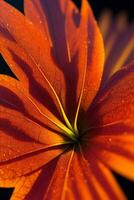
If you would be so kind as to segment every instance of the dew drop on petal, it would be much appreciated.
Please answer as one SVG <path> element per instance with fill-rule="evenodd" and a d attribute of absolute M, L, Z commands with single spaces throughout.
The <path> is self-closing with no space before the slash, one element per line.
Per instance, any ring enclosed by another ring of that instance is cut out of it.
<path fill-rule="evenodd" d="M 10 9 L 10 12 L 13 13 L 15 11 L 12 9 Z"/>
<path fill-rule="evenodd" d="M 6 154 L 4 152 L 3 157 L 6 157 Z"/>
<path fill-rule="evenodd" d="M 33 24 L 30 20 L 29 23 L 31 26 Z"/>
<path fill-rule="evenodd" d="M 88 44 L 88 45 L 92 43 L 91 42 L 89 39 Z"/>
<path fill-rule="evenodd" d="M 125 103 L 125 100 L 123 99 L 120 101 L 123 103 Z"/>
<path fill-rule="evenodd" d="M 56 190 L 54 188 L 53 193 L 56 193 Z"/>
<path fill-rule="evenodd" d="M 5 173 L 4 172 L 1 168 L 0 170 L 0 173 L 1 175 Z"/>

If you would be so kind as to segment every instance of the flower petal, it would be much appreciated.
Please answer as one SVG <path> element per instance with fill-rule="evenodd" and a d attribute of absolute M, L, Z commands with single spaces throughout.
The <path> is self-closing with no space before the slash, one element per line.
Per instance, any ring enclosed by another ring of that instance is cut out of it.
<path fill-rule="evenodd" d="M 51 48 L 47 36 L 45 38 L 43 33 L 39 30 L 28 20 L 20 13 L 14 8 L 3 1 L 0 1 L 0 10 L 1 8 L 0 17 L 0 21 L 5 33 L 5 30 L 9 33 L 7 34 L 4 33 L 4 36 L 9 35 L 16 41 L 19 49 L 16 56 L 15 51 L 15 46 L 9 46 L 9 37 L 5 39 L 5 44 L 3 42 L 2 50 L 4 45 L 6 45 L 6 50 L 11 48 L 10 52 L 8 52 L 8 56 L 10 56 L 10 61 L 14 59 L 22 70 L 15 70 L 23 73 L 23 78 L 28 76 L 29 79 L 32 80 L 36 77 L 36 81 L 34 81 L 34 86 L 37 85 L 37 78 L 38 76 L 38 82 L 43 80 L 44 84 L 41 83 L 41 86 L 38 87 L 41 92 L 41 96 L 39 99 L 43 105 L 43 102 L 47 103 L 49 97 L 51 104 L 50 102 L 49 108 L 52 112 L 52 108 L 53 102 L 56 104 L 58 109 L 60 109 L 60 114 L 62 111 L 62 116 L 66 116 L 64 110 L 66 106 L 65 105 L 66 87 L 64 77 L 64 71 L 60 67 L 55 64 L 54 59 L 52 55 Z M 21 80 L 20 75 L 16 73 L 16 75 L 20 81 Z M 13 69 L 17 68 L 19 66 L 13 66 Z M 9 58 L 5 56 L 5 60 L 8 60 Z M 19 57 L 22 54 L 23 58 L 23 59 Z M 37 97 L 37 91 L 33 93 L 36 93 L 36 99 Z M 22 53 L 18 53 L 22 50 Z M 43 93 L 44 89 L 45 87 L 45 92 Z M 48 112 L 47 108 L 45 112 Z M 23 56 L 25 52 L 25 57 Z M 37 75 L 35 73 L 38 71 Z M 39 88 L 44 86 L 44 88 Z M 30 85 L 31 87 L 31 82 Z M 62 100 L 62 105 L 61 103 Z M 62 106 L 63 103 L 63 108 Z M 34 73 L 34 77 L 33 76 Z"/>
<path fill-rule="evenodd" d="M 62 88 L 66 91 L 66 113 L 71 122 L 73 121 L 76 110 L 76 100 L 77 78 L 77 60 L 78 40 L 79 42 L 78 35 L 79 24 L 80 18 L 80 14 L 78 10 L 72 1 L 68 0 L 56 0 L 54 4 L 51 0 L 43 1 L 39 1 L 35 0 L 33 1 L 29 0 L 29 1 L 25 0 L 25 13 L 28 18 L 38 27 L 42 30 L 46 36 L 46 33 L 52 49 L 52 51 L 56 58 L 56 62 L 59 66 L 64 75 L 64 78 L 66 82 L 66 88 L 61 87 L 62 92 Z M 65 104 L 65 100 L 62 99 L 62 103 Z"/>
<path fill-rule="evenodd" d="M 78 57 L 78 73 L 77 94 L 77 100 L 79 100 L 78 106 L 78 108 L 81 101 L 81 107 L 83 110 L 87 110 L 92 101 L 95 96 L 100 84 L 101 79 L 103 70 L 104 58 L 104 51 L 102 38 L 98 27 L 95 20 L 91 9 L 87 1 L 88 0 L 83 0 L 82 3 L 81 14 L 81 18 L 79 32 L 79 36 Z"/>
<path fill-rule="evenodd" d="M 106 164 L 112 166 L 112 169 L 116 170 L 119 173 L 125 176 L 130 179 L 134 180 L 134 152 L 133 148 L 134 144 L 134 121 L 133 123 L 134 115 L 134 100 L 133 102 L 134 96 L 134 61 L 132 63 L 125 67 L 114 75 L 110 80 L 107 85 L 107 86 L 101 93 L 97 98 L 94 104 L 89 113 L 88 117 L 91 116 L 90 121 L 91 122 L 88 137 L 93 138 L 94 141 L 99 141 L 95 146 L 96 150 L 98 148 L 97 152 L 98 156 L 100 151 L 100 158 L 104 160 Z M 104 159 L 107 157 L 103 156 L 103 150 L 106 154 L 108 159 Z M 91 114 L 96 113 L 94 116 Z M 91 138 L 91 143 L 93 142 Z"/>
<path fill-rule="evenodd" d="M 20 14 L 14 9 L 4 2 L 0 2 L 2 12 L 0 14 L 1 24 L 4 24 L 4 28 L 8 30 L 9 32 L 17 42 L 19 46 L 21 46 L 25 52 L 30 57 L 38 69 L 44 76 L 46 82 L 45 86 L 49 94 L 55 98 L 55 102 L 58 108 L 61 101 L 65 110 L 67 111 L 75 110 L 69 108 L 74 108 L 76 104 L 76 99 L 78 100 L 83 93 L 82 91 L 87 91 L 87 89 L 90 85 L 91 91 L 87 95 L 83 95 L 87 97 L 86 101 L 84 100 L 84 106 L 88 107 L 92 100 L 99 86 L 101 74 L 102 74 L 103 58 L 104 56 L 102 40 L 100 34 L 93 16 L 88 6 L 87 2 L 84 3 L 85 7 L 82 13 L 86 12 L 86 16 L 84 13 L 81 22 L 81 25 L 79 33 L 79 36 L 84 35 L 78 42 L 80 51 L 79 55 L 86 55 L 85 57 L 77 55 L 75 56 L 79 58 L 78 70 L 73 66 L 77 66 L 77 61 L 76 57 L 71 63 L 64 62 L 64 66 L 62 65 L 55 65 L 47 35 L 44 37 L 45 34 L 43 34 L 32 25 L 25 17 Z M 93 40 L 89 46 L 89 50 L 88 53 L 90 58 L 87 58 L 87 52 L 86 47 L 89 39 Z M 94 87 L 94 80 L 88 84 L 88 80 L 95 76 L 97 77 L 96 87 Z M 90 68 L 86 72 L 87 66 L 87 59 L 89 60 L 89 64 Z M 33 42 L 32 35 L 36 34 L 36 38 Z M 87 30 L 89 26 L 91 31 L 92 30 L 89 34 Z M 86 81 L 88 86 L 82 86 Z M 80 45 L 83 44 L 83 38 L 86 44 L 86 45 Z M 97 71 L 94 66 L 99 66 Z M 15 31 L 14 24 L 16 24 L 16 29 Z M 94 54 L 95 59 L 91 58 Z M 52 4 L 58 6 L 59 2 L 56 4 Z M 77 77 L 78 79 L 78 88 L 77 85 Z M 76 87 L 77 89 L 77 98 L 76 95 Z M 64 117 L 66 113 L 62 113 Z M 7 10 L 5 15 L 4 10 Z M 82 74 L 81 79 L 79 74 Z M 91 21 L 87 22 L 89 18 Z M 83 66 L 85 66 L 83 72 Z M 32 42 L 32 47 L 30 45 Z M 39 56 L 42 54 L 44 56 Z M 60 104 L 60 109 L 62 106 Z M 87 72 L 87 75 L 84 73 Z M 58 79 L 58 81 L 54 79 Z"/>
<path fill-rule="evenodd" d="M 104 70 L 102 85 L 104 88 L 104 86 L 110 77 L 123 66 L 127 64 L 133 60 L 134 58 L 134 41 L 133 37 L 134 31 L 134 25 L 133 23 L 129 24 L 126 23 L 126 14 L 124 13 L 120 13 L 120 15 L 116 17 L 114 21 L 113 22 L 112 18 L 108 20 L 108 13 L 106 14 L 104 18 L 105 21 L 110 21 L 109 24 L 109 28 L 107 31 L 104 42 L 106 51 L 106 60 Z M 105 27 L 105 24 L 103 24 L 102 18 L 101 28 Z"/>
<path fill-rule="evenodd" d="M 53 144 L 48 144 L 51 140 L 51 137 L 49 140 L 49 131 L 47 135 L 47 131 L 42 127 L 39 124 L 35 123 L 27 118 L 25 116 L 14 110 L 9 108 L 5 108 L 5 107 L 1 105 L 0 108 L 0 130 L 1 128 L 0 135 L 0 149 L 1 147 L 0 156 L 0 180 L 7 179 L 13 179 L 19 176 L 25 175 L 28 173 L 30 173 L 35 170 L 42 166 L 63 152 L 63 151 L 62 147 L 58 146 L 62 143 L 58 144 L 57 144 L 53 142 Z M 29 165 L 25 164 L 27 163 L 31 163 Z M 47 142 L 48 139 L 48 143 Z"/>
<path fill-rule="evenodd" d="M 42 166 L 61 153 L 62 151 L 60 146 L 56 148 L 55 146 L 63 144 L 63 138 L 59 135 L 55 131 L 50 129 L 43 124 L 43 118 L 37 109 L 30 101 L 27 95 L 20 86 L 19 81 L 1 74 L 0 79 L 0 180 L 7 179 L 12 179 L 29 173 Z M 32 163 L 27 166 L 26 163 Z M 50 147 L 50 149 L 47 148 Z"/>
<path fill-rule="evenodd" d="M 87 2 L 83 0 L 83 6 L 81 18 L 81 24 L 79 28 L 79 19 L 80 17 L 78 12 L 74 5 L 69 1 L 58 1 L 54 4 L 51 3 L 51 1 L 47 2 L 39 1 L 25 1 L 26 14 L 32 22 L 35 18 L 35 23 L 38 24 L 40 19 L 44 16 L 43 21 L 45 21 L 44 26 L 46 26 L 46 19 L 47 17 L 48 24 L 50 31 L 55 38 L 54 42 L 58 44 L 53 46 L 59 47 L 59 45 L 64 48 L 57 48 L 60 53 L 62 51 L 67 52 L 67 42 L 69 42 L 69 48 L 73 56 L 77 49 L 73 50 L 74 46 L 77 46 L 80 50 L 79 54 L 76 57 L 80 56 L 78 63 L 78 75 L 76 74 L 78 77 L 77 97 L 77 102 L 80 96 L 81 90 L 86 91 L 86 95 L 84 92 L 84 102 L 85 100 L 85 95 L 87 98 L 86 102 L 82 105 L 87 108 L 91 102 L 99 86 L 100 80 L 102 74 L 104 54 L 103 45 L 102 39 L 90 8 L 89 7 Z M 73 18 L 73 12 L 77 14 L 76 19 L 78 25 L 79 32 L 78 37 L 76 36 L 78 31 L 77 32 L 77 27 L 74 26 Z M 94 88 L 94 82 L 93 77 L 95 76 L 97 80 L 96 85 Z M 90 94 L 87 95 L 87 88 L 89 92 L 89 88 L 91 88 Z M 62 15 L 66 15 L 66 22 L 64 20 Z M 63 37 L 59 37 L 59 32 L 62 33 Z M 66 60 L 63 55 L 61 59 L 64 59 L 64 65 Z M 82 85 L 86 82 L 84 89 L 82 89 Z M 50 11 L 54 11 L 48 13 L 48 7 Z M 65 41 L 65 36 L 67 36 L 67 41 Z M 34 11 L 30 12 L 33 7 Z M 88 33 L 88 29 L 90 29 L 90 33 Z M 87 67 L 87 59 L 89 62 Z M 74 35 L 77 39 L 74 40 Z M 49 4 L 54 5 L 50 7 Z M 66 23 L 68 26 L 64 27 Z M 99 67 L 97 70 L 95 66 Z M 52 19 L 54 22 L 52 25 Z M 53 6 L 57 8 L 56 10 Z M 33 17 L 33 15 L 36 16 L 37 17 Z M 51 28 L 53 24 L 53 29 Z M 95 59 L 92 57 L 94 55 Z M 77 63 L 74 64 L 77 66 Z M 74 93 L 76 92 L 72 92 L 72 94 Z M 42 6 L 44 9 L 43 11 Z M 58 54 L 61 55 L 61 53 Z M 84 74 L 87 73 L 87 75 Z M 66 35 L 65 33 L 66 30 Z M 90 41 L 90 46 L 89 44 Z M 89 82 L 90 79 L 90 84 Z M 71 96 L 73 95 L 68 95 Z"/>
<path fill-rule="evenodd" d="M 134 180 L 134 136 L 133 132 L 129 132 L 131 129 L 131 131 L 134 130 L 127 127 L 122 131 L 115 126 L 114 128 L 110 127 L 105 130 L 105 128 L 100 131 L 100 135 L 98 134 L 97 133 L 97 129 L 96 132 L 97 136 L 91 139 L 90 140 L 91 145 L 89 146 L 96 146 L 95 153 L 99 158 L 102 162 L 103 162 L 113 170 L 131 180 Z"/>
<path fill-rule="evenodd" d="M 88 151 L 84 153 L 84 152 L 82 153 L 81 162 L 81 167 L 86 180 L 89 185 L 89 191 L 91 188 L 92 198 L 93 199 L 126 199 L 125 196 L 121 190 L 121 189 L 116 181 L 114 177 L 108 168 L 96 157 L 92 150 L 90 152 Z"/>
<path fill-rule="evenodd" d="M 58 161 L 57 165 L 50 182 L 47 188 L 47 190 L 44 196 L 44 199 L 47 200 L 51 199 L 56 200 L 65 199 L 67 187 L 67 182 L 69 178 L 70 164 L 71 164 L 74 153 L 74 151 L 70 151 L 66 153 L 65 153 L 61 156 L 59 161 Z M 58 188 L 57 186 L 58 184 Z"/>
<path fill-rule="evenodd" d="M 78 47 L 79 35 L 79 28 L 81 16 L 79 11 L 76 7 L 73 2 L 69 0 L 68 2 L 67 0 L 67 4 L 65 20 L 65 29 L 67 41 L 68 55 L 70 57 L 70 61 L 74 59 L 77 54 Z"/>
<path fill-rule="evenodd" d="M 59 132 L 59 134 L 63 132 L 62 129 L 58 128 L 58 126 L 62 125 L 62 123 L 54 117 L 51 119 L 47 118 L 47 116 L 41 112 L 39 108 L 31 97 L 28 92 L 19 81 L 5 75 L 0 75 L 0 108 L 5 107 L 5 110 L 9 108 L 12 109 L 8 112 L 13 112 L 18 111 L 21 116 L 24 116 L 28 118 L 31 123 L 35 123 L 39 125 L 44 129 L 45 135 L 43 134 L 40 138 L 40 142 L 43 142 L 43 135 L 45 136 L 45 138 L 47 133 L 47 141 L 51 143 L 51 144 L 54 142 L 58 142 L 63 141 L 63 140 L 60 135 L 56 134 L 56 132 Z M 39 133 L 36 138 L 39 138 Z M 1 116 L 2 118 L 2 113 Z"/>
<path fill-rule="evenodd" d="M 101 126 L 105 126 L 109 124 L 114 124 L 122 122 L 126 122 L 127 124 L 127 120 L 131 120 L 132 121 L 134 114 L 133 100 L 134 94 L 134 62 L 132 62 L 114 75 L 107 84 L 107 87 L 106 87 L 101 91 L 93 105 L 88 114 L 89 117 L 92 116 L 92 118 L 90 118 L 91 126 L 96 126 L 94 127 Z M 94 116 L 91 114 L 96 113 Z"/>
<path fill-rule="evenodd" d="M 103 162 L 110 168 L 114 171 L 123 176 L 124 176 L 132 181 L 134 181 L 134 160 L 128 159 L 128 156 L 125 156 L 127 157 L 121 155 L 117 153 L 112 153 L 114 152 L 110 151 L 101 150 L 100 153 L 99 158 L 101 158 L 102 162 Z"/>
<path fill-rule="evenodd" d="M 24 141 L 22 144 L 21 139 L 14 142 L 14 139 L 11 140 L 12 145 L 9 146 L 11 146 L 11 150 L 10 152 L 10 148 L 3 148 L 4 150 L 2 151 L 3 155 L 1 156 L 3 156 L 5 160 L 0 162 L 0 181 L 7 180 L 15 179 L 18 177 L 25 176 L 33 172 L 52 160 L 58 156 L 63 152 L 63 148 L 59 147 L 55 148 L 54 147 L 46 148 L 45 146 L 39 149 L 39 146 L 37 149 L 36 145 L 33 145 L 30 141 L 29 144 L 25 148 L 23 151 L 17 151 L 16 149 L 20 147 L 24 148 Z M 28 146 L 32 145 L 31 149 L 27 147 Z M 14 147 L 12 147 L 14 143 L 15 146 L 16 144 L 16 148 Z M 13 159 L 13 155 L 15 154 L 16 152 L 16 154 Z M 8 155 L 9 152 L 10 154 L 10 156 L 6 156 Z M 28 165 L 26 164 L 29 163 Z"/>
<path fill-rule="evenodd" d="M 25 199 L 28 200 L 38 200 L 36 199 L 40 200 L 44 199 L 44 196 L 47 190 L 48 186 L 50 182 L 56 167 L 57 161 L 60 158 L 56 158 L 58 159 L 55 159 L 50 162 L 43 167 L 41 168 L 41 172 L 33 185 L 33 186 L 27 195 L 26 195 Z"/>
<path fill-rule="evenodd" d="M 17 77 L 21 83 L 21 86 L 23 86 L 29 95 L 43 112 L 49 116 L 54 117 L 55 114 L 58 118 L 59 116 L 58 111 L 55 105 L 54 100 L 51 94 L 50 89 L 46 86 L 46 82 L 44 80 L 36 65 L 32 63 L 30 59 L 26 54 L 24 50 L 18 46 L 16 42 L 11 40 L 6 37 L 6 34 L 10 34 L 8 32 L 4 30 L 4 34 L 0 34 L 0 50 L 2 55 L 11 68 L 13 72 Z"/>
<path fill-rule="evenodd" d="M 72 1 L 64 0 L 56 0 L 54 4 L 51 0 L 42 1 L 44 0 L 37 1 L 39 0 L 32 0 L 34 1 L 29 0 L 25 0 L 25 15 L 40 29 L 47 34 L 50 44 L 55 52 L 57 58 L 57 62 L 58 62 L 63 65 L 71 61 L 69 60 L 73 58 L 70 54 L 70 50 L 72 55 L 74 55 L 74 50 L 76 42 L 76 35 L 78 23 L 79 23 L 80 15 L 78 10 Z"/>
<path fill-rule="evenodd" d="M 111 28 L 112 22 L 112 15 L 111 10 L 105 9 L 107 10 L 103 10 L 99 18 L 99 22 L 98 20 L 99 24 L 99 26 L 103 37 L 104 43 L 106 39 L 108 34 L 109 34 Z"/>
<path fill-rule="evenodd" d="M 70 199 L 74 200 L 77 199 L 81 200 L 100 199 L 105 197 L 105 199 L 109 199 L 114 196 L 114 199 L 125 199 L 125 195 L 121 192 L 120 188 L 114 179 L 114 178 L 110 172 L 102 163 L 98 161 L 92 160 L 92 155 L 91 158 L 92 162 L 91 163 L 91 167 L 89 164 L 79 153 L 71 151 L 69 151 L 60 156 L 61 157 L 57 160 L 57 164 L 56 166 L 51 173 L 51 176 L 48 168 L 48 173 L 47 172 L 43 174 L 42 175 L 39 180 L 43 183 L 43 181 L 46 176 L 45 174 L 48 174 L 48 175 L 44 184 L 45 191 L 42 190 L 42 196 L 39 197 L 39 200 L 43 199 L 45 200 L 50 199 L 59 200 L 66 199 Z M 35 192 L 39 186 L 36 182 L 33 190 L 31 190 L 30 197 L 28 194 L 28 200 L 31 198 L 34 199 L 32 200 L 37 199 L 37 193 L 35 193 Z M 51 171 L 52 167 L 50 170 Z"/>
<path fill-rule="evenodd" d="M 23 199 L 26 197 L 27 193 L 29 193 L 30 190 L 33 186 L 35 181 L 39 175 L 40 173 L 40 171 L 36 171 L 38 172 L 35 172 L 32 174 L 25 177 L 23 176 L 24 177 L 20 177 L 14 180 L 8 180 L 0 181 L 0 187 L 9 188 L 7 187 L 11 187 L 13 188 L 14 186 L 14 190 L 12 195 L 10 199 L 10 200 L 14 200 Z"/>
<path fill-rule="evenodd" d="M 103 11 L 99 19 L 99 24 L 104 41 L 106 50 L 106 55 L 110 53 L 111 48 L 110 47 L 115 44 L 115 40 L 117 35 L 123 31 L 124 31 L 128 24 L 127 21 L 127 14 L 124 12 L 119 13 L 113 20 L 113 17 L 111 12 L 112 11 L 111 10 L 107 10 L 107 9 Z"/>

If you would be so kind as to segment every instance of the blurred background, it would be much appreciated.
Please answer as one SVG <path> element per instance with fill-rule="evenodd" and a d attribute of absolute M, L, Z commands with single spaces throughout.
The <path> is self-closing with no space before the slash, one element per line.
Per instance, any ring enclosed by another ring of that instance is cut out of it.
<path fill-rule="evenodd" d="M 95 15 L 98 20 L 99 18 L 99 17 L 103 10 L 107 8 L 111 10 L 113 14 L 113 17 L 117 15 L 121 12 L 124 11 L 127 13 L 128 17 L 128 19 L 130 22 L 134 20 L 134 10 L 133 1 L 131 0 L 90 0 L 90 3 L 93 9 Z M 126 179 L 114 173 L 120 185 L 126 194 L 126 195 L 128 198 L 128 200 L 134 200 L 134 183 L 129 181 Z M 13 190 L 13 188 L 7 189 L 0 188 L 0 200 L 9 200 Z M 23 12 L 23 0 L 6 0 L 6 1 L 14 6 L 22 12 Z M 6 65 L 6 64 L 2 58 L 0 56 L 0 63 L 2 67 L 0 69 L 0 73 L 6 73 L 10 74 L 10 71 Z M 77 5 L 79 8 L 81 4 L 81 1 L 79 0 L 73 0 Z"/>
<path fill-rule="evenodd" d="M 131 0 L 89 0 L 90 3 L 93 9 L 96 16 L 96 17 L 100 17 L 99 16 L 103 9 L 108 8 L 112 10 L 114 14 L 115 15 L 121 11 L 126 11 L 128 13 L 130 21 L 134 19 L 134 10 L 133 1 Z M 22 11 L 23 11 L 23 0 L 4 0 L 13 5 Z M 80 7 L 81 1 L 82 0 L 71 0 L 74 1 L 78 6 L 79 7 Z"/>

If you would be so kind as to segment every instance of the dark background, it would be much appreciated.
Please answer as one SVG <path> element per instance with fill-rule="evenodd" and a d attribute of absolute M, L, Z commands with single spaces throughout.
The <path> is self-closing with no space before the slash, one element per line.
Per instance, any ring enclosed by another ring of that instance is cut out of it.
<path fill-rule="evenodd" d="M 90 0 L 90 3 L 92 7 L 95 14 L 96 18 L 100 18 L 99 17 L 102 11 L 106 8 L 108 8 L 112 10 L 113 14 L 113 16 L 115 16 L 122 11 L 126 11 L 127 12 L 129 21 L 133 21 L 134 19 L 134 10 L 133 1 L 131 0 Z M 119 183 L 123 189 L 126 194 L 128 198 L 128 200 L 134 200 L 134 183 L 133 183 L 122 177 L 114 173 Z M 4 189 L 0 188 L 0 200 L 9 200 L 13 189 Z M 6 0 L 6 1 L 14 6 L 23 12 L 23 0 Z M 0 73 L 6 73 L 10 74 L 10 70 L 7 69 L 6 64 L 2 58 L 0 58 L 0 65 L 1 63 Z M 74 0 L 74 1 L 80 8 L 80 0 Z"/>
<path fill-rule="evenodd" d="M 129 15 L 129 19 L 132 20 L 134 19 L 134 10 L 133 1 L 131 0 L 89 0 L 90 3 L 93 9 L 96 16 L 96 17 L 100 17 L 99 16 L 101 12 L 104 8 L 110 8 L 113 12 L 115 14 L 119 13 L 121 11 L 127 11 L 128 15 Z M 19 10 L 23 11 L 23 0 L 4 0 L 6 1 L 18 8 L 19 8 Z M 81 0 L 71 0 L 74 1 L 80 8 L 80 4 Z"/>

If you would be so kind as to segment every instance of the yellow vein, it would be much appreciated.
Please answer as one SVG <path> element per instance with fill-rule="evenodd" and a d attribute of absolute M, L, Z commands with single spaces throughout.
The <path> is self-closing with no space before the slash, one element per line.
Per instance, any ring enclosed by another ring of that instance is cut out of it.
<path fill-rule="evenodd" d="M 22 46 L 19 42 L 20 47 L 24 49 L 27 54 L 31 59 L 38 69 L 48 84 L 56 98 L 57 101 L 59 105 L 64 119 L 66 123 L 69 128 L 69 129 L 73 130 L 73 129 L 70 122 L 69 121 L 66 115 L 63 107 L 57 94 L 55 90 L 45 75 L 42 71 L 38 64 L 36 62 L 32 55 L 30 55 L 24 47 L 25 46 Z M 6 27 L 10 34 L 12 33 L 10 31 L 9 28 Z M 14 35 L 11 36 L 16 40 L 16 37 L 15 39 Z"/>
<path fill-rule="evenodd" d="M 40 114 L 46 118 L 51 122 L 65 132 L 63 134 L 67 135 L 67 136 L 72 138 L 70 139 L 74 139 L 73 135 L 75 134 L 69 129 L 60 121 L 57 119 L 59 122 L 59 123 L 56 122 L 43 113 L 39 108 L 30 97 L 26 96 L 29 100 L 36 108 Z"/>
<path fill-rule="evenodd" d="M 74 135 L 74 133 L 69 129 L 60 121 L 59 120 L 55 117 L 57 121 L 59 121 L 59 122 L 60 123 L 56 122 L 42 112 L 33 100 L 27 95 L 26 96 L 26 92 L 21 91 L 23 90 L 18 90 L 18 88 L 16 88 L 19 92 L 19 93 L 21 92 L 23 96 L 25 96 L 32 104 L 37 109 L 39 113 L 47 119 L 53 124 L 60 128 L 62 130 L 63 130 L 65 135 L 70 136 L 71 136 L 71 138 L 71 140 L 73 136 L 71 135 Z M 15 107 L 16 108 L 17 108 L 16 105 L 12 104 L 10 104 L 12 103 L 5 100 L 3 101 Z M 4 81 L 8 83 L 8 81 L 7 81 L 3 78 Z M 25 88 L 22 89 L 25 91 Z M 11 84 L 10 84 L 10 85 L 14 86 Z M 5 74 L 4 76 L 6 76 Z"/>
<path fill-rule="evenodd" d="M 82 86 L 79 99 L 78 102 L 76 113 L 74 123 L 74 129 L 76 134 L 78 134 L 78 130 L 77 125 L 78 116 L 79 112 L 82 99 L 84 88 L 86 75 L 87 65 L 87 57 L 86 60 L 85 66 L 84 69 L 85 67 L 83 78 Z M 86 54 L 87 56 L 87 51 Z"/>
<path fill-rule="evenodd" d="M 64 119 L 68 127 L 72 130 L 73 130 L 71 125 L 66 115 L 62 105 L 58 96 L 55 90 L 51 84 L 42 71 L 40 67 L 36 64 L 38 68 L 42 75 L 45 79 L 53 92 L 53 93 L 55 96 L 59 105 Z"/>
<path fill-rule="evenodd" d="M 85 65 L 84 68 L 83 80 L 82 85 L 80 96 L 78 102 L 76 113 L 74 123 L 74 129 L 76 134 L 78 134 L 78 130 L 77 125 L 78 116 L 79 112 L 82 99 L 84 88 L 86 76 L 87 66 L 88 62 L 87 58 L 88 52 L 88 37 L 86 34 L 84 41 L 81 41 L 84 43 L 85 47 L 85 51 L 84 54 L 82 50 L 80 53 L 81 53 L 85 55 L 86 55 L 85 61 L 83 62 L 85 62 L 84 65 Z M 87 24 L 88 16 L 85 12 L 85 8 L 84 5 L 85 7 L 84 3 L 82 6 L 81 15 L 83 15 L 82 18 L 85 19 L 85 24 Z M 82 27 L 84 22 L 82 20 L 80 28 L 81 27 Z M 87 32 L 87 30 L 84 31 Z M 87 29 L 87 26 L 86 27 Z"/>

